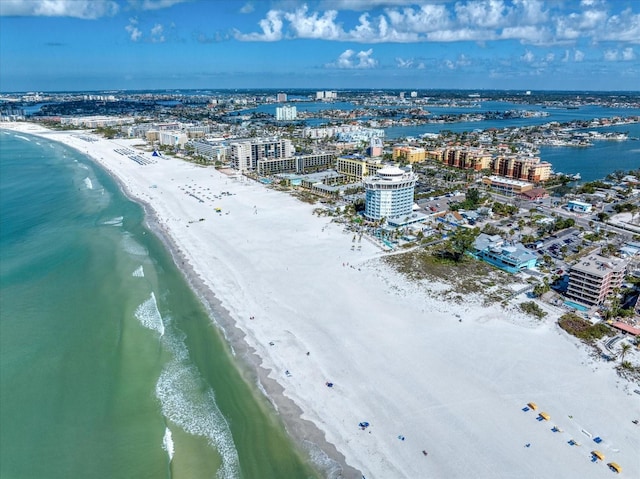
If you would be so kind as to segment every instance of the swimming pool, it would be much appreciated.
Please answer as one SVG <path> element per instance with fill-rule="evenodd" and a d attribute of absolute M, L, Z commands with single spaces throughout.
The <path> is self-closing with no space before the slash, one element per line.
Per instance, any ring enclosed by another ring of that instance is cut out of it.
<path fill-rule="evenodd" d="M 588 307 L 568 300 L 564 302 L 565 305 L 571 308 L 573 308 L 579 311 L 588 311 L 589 309 Z"/>

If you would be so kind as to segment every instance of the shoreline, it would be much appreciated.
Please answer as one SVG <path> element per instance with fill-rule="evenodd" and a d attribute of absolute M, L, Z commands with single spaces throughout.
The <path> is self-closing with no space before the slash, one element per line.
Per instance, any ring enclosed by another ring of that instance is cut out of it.
<path fill-rule="evenodd" d="M 510 310 L 479 306 L 472 296 L 459 305 L 434 298 L 438 285 L 412 284 L 381 264 L 379 251 L 365 241 L 360 252 L 340 227 L 311 215 L 312 208 L 259 185 L 244 183 L 172 158 L 142 167 L 108 152 L 128 140 L 99 140 L 98 145 L 73 142 L 73 132 L 55 132 L 41 128 L 40 136 L 62 142 L 88 155 L 116 180 L 127 196 L 144 207 L 146 225 L 166 244 L 175 262 L 233 348 L 234 354 L 254 372 L 251 376 L 265 391 L 293 439 L 304 449 L 306 437 L 325 440 L 321 449 L 335 445 L 336 457 L 344 459 L 344 477 L 503 477 L 571 473 L 594 478 L 604 473 L 583 457 L 590 451 L 555 445 L 563 443 L 520 409 L 529 401 L 536 401 L 567 431 L 580 420 L 581 428 L 607 437 L 605 453 L 632 474 L 640 470 L 630 454 L 640 446 L 630 415 L 638 413 L 630 385 L 619 380 L 609 366 L 590 359 L 584 347 L 559 332 L 552 317 L 538 324 Z M 183 194 L 189 191 L 207 191 L 209 186 L 231 191 L 233 196 L 201 205 Z M 38 135 L 33 124 L 11 129 Z M 214 215 L 210 207 L 220 203 L 227 214 Z M 356 427 L 360 421 L 372 422 L 368 432 Z M 523 443 L 534 443 L 532 449 L 522 450 Z M 464 450 L 466 462 L 455 461 Z M 324 386 L 327 380 L 336 384 L 331 390 Z M 459 323 L 456 314 L 461 313 L 465 323 Z M 272 398 L 282 397 L 282 405 Z"/>
<path fill-rule="evenodd" d="M 144 223 L 148 230 L 160 240 L 173 259 L 174 264 L 206 310 L 210 320 L 230 347 L 236 366 L 241 372 L 250 376 L 257 393 L 262 395 L 274 409 L 270 413 L 276 414 L 299 451 L 324 477 L 333 478 L 358 479 L 362 477 L 362 473 L 347 464 L 345 458 L 336 448 L 334 444 L 327 442 L 324 433 L 312 422 L 302 419 L 303 411 L 294 401 L 284 395 L 284 388 L 275 380 L 269 377 L 270 371 L 261 365 L 261 359 L 254 348 L 245 341 L 246 335 L 238 326 L 215 293 L 203 280 L 171 234 L 164 226 L 156 211 L 150 203 L 131 192 L 125 181 L 110 169 L 94 155 L 60 139 L 53 138 L 47 133 L 56 133 L 55 130 L 26 131 L 19 129 L 5 128 L 10 131 L 30 134 L 61 143 L 76 150 L 87 157 L 116 183 L 124 196 L 142 207 L 144 212 Z M 313 456 L 323 459 L 322 463 L 312 460 Z M 71 134 L 83 131 L 75 130 L 64 132 Z M 1 131 L 6 124 L 0 124 Z"/>
<path fill-rule="evenodd" d="M 337 451 L 335 445 L 328 443 L 323 433 L 312 423 L 301 418 L 303 410 L 283 394 L 284 388 L 268 375 L 270 371 L 261 366 L 261 360 L 256 351 L 245 340 L 246 336 L 238 326 L 215 293 L 208 287 L 171 236 L 163 227 L 151 205 L 130 195 L 125 189 L 119 178 L 115 177 L 109 172 L 130 200 L 141 205 L 145 212 L 145 223 L 148 229 L 159 238 L 172 257 L 176 266 L 189 286 L 199 299 L 207 311 L 210 320 L 223 335 L 230 347 L 236 363 L 241 372 L 250 374 L 253 384 L 269 403 L 285 426 L 287 433 L 296 443 L 301 452 L 308 454 L 318 449 L 339 466 L 341 472 L 337 475 L 328 475 L 324 477 L 339 478 L 353 478 L 358 479 L 362 476 L 361 472 L 346 464 L 344 456 Z M 314 467 L 325 473 L 320 465 L 313 462 Z"/>

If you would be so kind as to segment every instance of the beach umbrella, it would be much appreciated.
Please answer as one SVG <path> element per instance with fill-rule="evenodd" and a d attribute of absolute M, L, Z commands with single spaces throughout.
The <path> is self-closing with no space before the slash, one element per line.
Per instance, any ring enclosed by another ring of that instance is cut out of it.
<path fill-rule="evenodd" d="M 535 403 L 531 402 L 530 402 L 527 404 L 531 409 L 536 410 L 537 410 L 537 405 Z"/>
<path fill-rule="evenodd" d="M 590 453 L 595 457 L 600 460 L 604 460 L 605 456 L 599 451 L 595 450 Z"/>
<path fill-rule="evenodd" d="M 610 462 L 608 465 L 611 470 L 617 473 L 621 473 L 622 469 L 618 464 L 614 462 Z"/>
<path fill-rule="evenodd" d="M 540 414 L 539 412 L 539 416 L 543 418 L 545 420 L 550 420 L 550 416 L 546 413 L 545 412 L 541 412 Z"/>

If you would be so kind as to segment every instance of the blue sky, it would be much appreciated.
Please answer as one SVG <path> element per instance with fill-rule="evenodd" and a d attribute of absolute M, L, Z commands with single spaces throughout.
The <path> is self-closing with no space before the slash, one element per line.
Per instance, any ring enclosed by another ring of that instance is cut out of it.
<path fill-rule="evenodd" d="M 427 89 L 431 88 L 555 90 L 640 90 L 640 0 L 415 0 L 318 0 L 312 1 L 268 0 L 0 0 L 0 91 L 42 91 L 111 89 L 328 88 L 358 88 Z"/>

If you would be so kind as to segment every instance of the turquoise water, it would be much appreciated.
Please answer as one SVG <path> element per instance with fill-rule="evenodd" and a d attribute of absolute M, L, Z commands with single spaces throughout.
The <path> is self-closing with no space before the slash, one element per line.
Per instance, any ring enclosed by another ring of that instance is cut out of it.
<path fill-rule="evenodd" d="M 579 311 L 583 311 L 581 312 L 587 311 L 590 309 L 589 308 L 585 306 L 578 303 L 576 303 L 572 301 L 565 301 L 564 304 Z"/>
<path fill-rule="evenodd" d="M 305 478 L 317 476 L 285 434 L 283 426 L 263 397 L 247 383 L 209 317 L 176 268 L 161 242 L 143 226 L 143 209 L 123 196 L 112 179 L 80 154 L 61 145 L 31 136 L 0 133 L 0 478 Z"/>
<path fill-rule="evenodd" d="M 617 170 L 628 171 L 632 169 L 640 169 L 640 124 L 635 124 L 623 125 L 597 130 L 607 132 L 628 132 L 630 138 L 636 138 L 636 140 L 618 141 L 594 141 L 593 146 L 585 148 L 567 147 L 554 147 L 546 146 L 540 148 L 540 158 L 551 163 L 554 171 L 570 174 L 581 173 L 581 182 L 592 181 L 605 178 L 609 174 Z"/>

